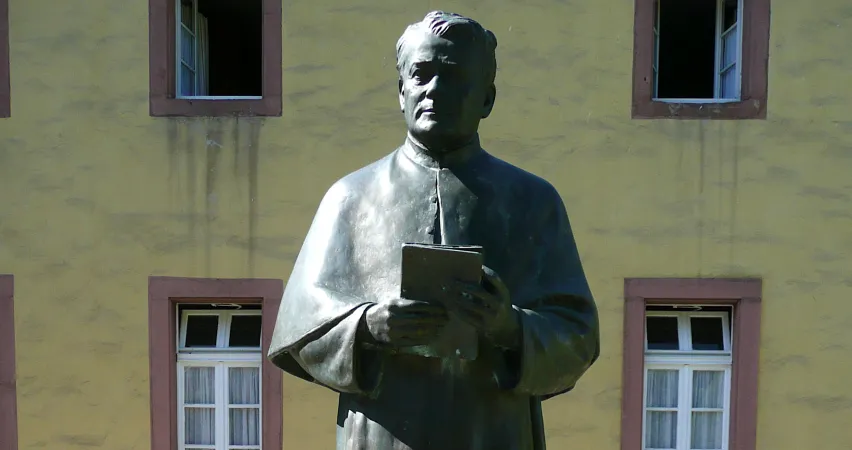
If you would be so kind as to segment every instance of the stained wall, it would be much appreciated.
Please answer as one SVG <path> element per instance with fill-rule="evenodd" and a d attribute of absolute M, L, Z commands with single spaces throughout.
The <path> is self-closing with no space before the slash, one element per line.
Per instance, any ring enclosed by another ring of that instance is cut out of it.
<path fill-rule="evenodd" d="M 616 450 L 619 442 L 623 278 L 628 277 L 762 277 L 764 282 L 758 429 L 758 449 L 845 449 L 852 441 L 852 360 L 848 358 L 852 336 L 852 210 L 852 129 L 850 73 L 852 66 L 852 8 L 845 0 L 773 1 L 768 120 L 761 121 L 636 121 L 630 119 L 633 7 L 630 1 L 483 0 L 410 2 L 368 0 L 284 2 L 284 110 L 282 118 L 151 119 L 148 114 L 147 2 L 11 0 L 12 118 L 0 119 L 0 272 L 15 274 L 20 449 L 101 448 L 113 450 L 149 448 L 147 280 L 148 275 L 286 278 L 322 193 L 339 177 L 393 150 L 405 133 L 395 94 L 394 43 L 406 24 L 439 7 L 474 16 L 498 35 L 498 100 L 493 115 L 482 125 L 482 141 L 490 152 L 552 181 L 564 197 L 602 316 L 602 357 L 572 393 L 544 403 L 550 448 Z M 335 396 L 288 376 L 285 380 L 285 449 L 330 448 L 334 439 Z"/>

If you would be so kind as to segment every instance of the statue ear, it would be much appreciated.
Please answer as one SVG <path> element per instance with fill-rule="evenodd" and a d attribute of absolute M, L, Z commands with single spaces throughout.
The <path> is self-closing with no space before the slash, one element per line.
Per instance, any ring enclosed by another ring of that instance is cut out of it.
<path fill-rule="evenodd" d="M 403 85 L 403 81 L 401 77 L 400 77 L 398 81 L 398 93 L 400 109 L 403 113 L 404 111 L 404 102 Z"/>
<path fill-rule="evenodd" d="M 485 101 L 483 105 L 482 117 L 483 119 L 487 118 L 490 114 L 494 106 L 496 99 L 496 87 L 493 83 L 488 90 L 485 97 Z"/>

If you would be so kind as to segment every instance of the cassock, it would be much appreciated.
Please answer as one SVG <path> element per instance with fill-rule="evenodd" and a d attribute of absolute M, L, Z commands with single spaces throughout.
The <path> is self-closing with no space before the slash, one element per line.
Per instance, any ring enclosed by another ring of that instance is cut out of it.
<path fill-rule="evenodd" d="M 540 401 L 571 390 L 599 355 L 598 312 L 586 280 L 563 201 L 551 183 L 494 157 L 481 148 L 478 140 L 435 161 L 409 137 L 403 145 L 387 156 L 339 180 L 325 194 L 296 261 L 282 299 L 268 356 L 275 365 L 293 375 L 338 391 L 337 450 L 544 450 L 545 444 Z M 406 242 L 483 246 L 484 264 L 496 272 L 508 288 L 521 326 L 518 348 L 511 350 L 500 349 L 481 336 L 477 359 L 433 358 L 377 350 L 362 343 L 358 329 L 365 311 L 370 305 L 400 297 L 401 246 Z"/>

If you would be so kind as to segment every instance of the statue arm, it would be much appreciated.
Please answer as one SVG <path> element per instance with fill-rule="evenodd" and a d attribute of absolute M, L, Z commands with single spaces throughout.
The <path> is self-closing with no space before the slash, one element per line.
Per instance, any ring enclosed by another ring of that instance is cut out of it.
<path fill-rule="evenodd" d="M 361 326 L 366 309 L 374 304 L 358 290 L 359 280 L 350 263 L 352 247 L 347 218 L 349 204 L 353 201 L 351 192 L 341 181 L 331 188 L 322 201 L 294 266 L 282 299 L 269 352 L 269 358 L 278 367 L 298 377 L 318 383 L 339 392 L 371 396 L 378 386 L 382 370 L 382 358 L 375 352 L 362 346 Z"/>
<path fill-rule="evenodd" d="M 364 303 L 356 307 L 314 339 L 307 340 L 304 344 L 295 347 L 291 353 L 296 362 L 318 383 L 340 392 L 371 396 L 376 393 L 381 377 L 383 364 L 381 353 L 361 345 L 364 338 L 362 327 L 364 313 L 371 303 Z"/>
<path fill-rule="evenodd" d="M 533 282 L 527 289 L 529 301 L 513 306 L 518 320 L 518 324 L 512 348 L 502 351 L 503 370 L 496 377 L 501 387 L 537 396 L 548 397 L 570 390 L 599 356 L 599 329 L 597 309 L 586 280 L 566 211 L 557 193 L 555 205 L 545 222 L 545 226 L 541 233 L 542 245 L 537 256 L 538 270 Z"/>

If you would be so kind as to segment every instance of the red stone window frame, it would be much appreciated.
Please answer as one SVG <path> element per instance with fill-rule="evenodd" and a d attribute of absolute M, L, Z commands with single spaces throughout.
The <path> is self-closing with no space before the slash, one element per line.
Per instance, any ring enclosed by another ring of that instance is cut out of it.
<path fill-rule="evenodd" d="M 176 304 L 207 303 L 261 304 L 262 310 L 262 332 L 261 336 L 263 361 L 261 370 L 262 394 L 262 409 L 261 428 L 263 447 L 273 449 L 282 448 L 283 436 L 283 412 L 282 371 L 273 365 L 265 356 L 268 351 L 283 290 L 283 281 L 273 279 L 211 279 L 195 278 L 149 277 L 149 348 L 151 435 L 151 450 L 178 450 L 176 335 Z"/>
<path fill-rule="evenodd" d="M 0 118 L 10 117 L 11 113 L 11 93 L 10 70 L 10 36 L 9 29 L 10 25 L 9 14 L 9 0 L 0 0 Z"/>
<path fill-rule="evenodd" d="M 743 0 L 742 47 L 742 67 L 741 100 L 736 102 L 702 103 L 678 103 L 654 101 L 652 97 L 653 92 L 654 18 L 654 4 L 656 0 L 635 0 L 634 21 L 634 46 L 632 108 L 632 118 L 637 119 L 765 119 L 767 112 L 769 41 L 770 18 L 770 0 Z"/>
<path fill-rule="evenodd" d="M 16 371 L 14 314 L 14 281 L 12 275 L 0 275 L 0 450 L 18 450 L 17 418 Z"/>
<path fill-rule="evenodd" d="M 756 446 L 758 373 L 762 282 L 758 279 L 657 279 L 635 278 L 625 280 L 624 291 L 625 298 L 622 389 L 622 409 L 621 450 L 641 450 L 643 441 L 642 429 L 643 415 L 645 340 L 645 313 L 647 305 L 662 304 L 695 304 L 733 307 L 733 334 L 729 443 L 729 450 L 754 450 Z"/>
<path fill-rule="evenodd" d="M 201 99 L 184 99 L 176 98 L 176 77 L 175 73 L 176 57 L 176 0 L 149 0 L 149 101 L 150 115 L 155 117 L 232 116 L 281 116 L 282 109 L 282 0 L 262 0 L 263 20 L 262 41 L 262 99 L 223 99 L 219 100 Z"/>

